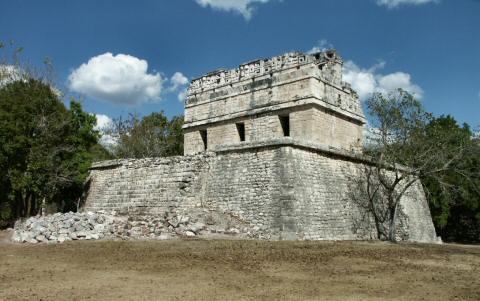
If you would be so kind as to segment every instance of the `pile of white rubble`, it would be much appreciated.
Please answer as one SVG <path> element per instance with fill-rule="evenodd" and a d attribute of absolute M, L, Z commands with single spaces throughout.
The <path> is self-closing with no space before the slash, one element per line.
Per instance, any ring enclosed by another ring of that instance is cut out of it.
<path fill-rule="evenodd" d="M 62 243 L 66 241 L 77 240 L 120 239 L 157 239 L 162 240 L 180 237 L 195 237 L 200 235 L 210 237 L 234 236 L 240 238 L 254 238 L 267 239 L 271 238 L 257 227 L 251 227 L 231 217 L 210 212 L 205 209 L 181 214 L 167 212 L 163 215 L 138 215 L 120 216 L 113 213 L 100 212 L 56 213 L 51 215 L 31 217 L 27 219 L 18 221 L 15 225 L 12 241 L 22 243 Z"/>
<path fill-rule="evenodd" d="M 93 213 L 89 212 L 83 213 L 73 213 L 56 213 L 52 215 L 31 217 L 22 221 L 17 221 L 14 228 L 14 233 L 11 239 L 15 242 L 21 242 L 34 243 L 43 242 L 60 243 L 71 240 L 94 239 L 100 239 L 109 235 L 114 227 L 118 222 L 114 216 L 101 213 Z"/>

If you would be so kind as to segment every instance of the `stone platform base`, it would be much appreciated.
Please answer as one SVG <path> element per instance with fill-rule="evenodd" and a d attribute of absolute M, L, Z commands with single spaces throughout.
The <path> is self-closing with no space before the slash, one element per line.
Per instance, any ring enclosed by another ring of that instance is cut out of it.
<path fill-rule="evenodd" d="M 285 138 L 260 144 L 243 144 L 218 149 L 214 152 L 180 157 L 106 161 L 95 164 L 92 168 L 87 197 L 84 206 L 85 211 L 114 211 L 120 214 L 132 215 L 137 214 L 158 215 L 201 207 L 207 210 L 229 215 L 251 227 L 268 232 L 272 239 L 303 240 L 353 240 L 376 239 L 373 224 L 358 224 L 358 209 L 347 196 L 353 186 L 351 179 L 357 175 L 366 162 L 360 156 L 320 146 L 302 144 L 289 138 Z M 437 240 L 428 206 L 421 184 L 417 182 L 405 195 L 401 202 L 402 217 L 397 226 L 399 239 L 407 241 L 433 242 Z"/>

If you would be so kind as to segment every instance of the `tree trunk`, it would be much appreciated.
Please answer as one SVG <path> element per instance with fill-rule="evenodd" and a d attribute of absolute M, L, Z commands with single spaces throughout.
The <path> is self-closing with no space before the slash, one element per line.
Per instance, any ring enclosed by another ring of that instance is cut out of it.
<path fill-rule="evenodd" d="M 375 225 L 377 234 L 377 238 L 378 240 L 382 240 L 382 237 L 384 237 L 384 232 L 382 224 L 379 219 L 375 210 L 373 206 L 371 206 L 371 209 L 374 220 Z"/>
<path fill-rule="evenodd" d="M 42 200 L 41 211 L 41 216 L 44 216 L 46 211 L 46 199 L 44 196 Z"/>
<path fill-rule="evenodd" d="M 25 216 L 28 217 L 31 215 L 31 210 L 32 205 L 31 194 L 28 193 L 26 199 L 26 212 Z"/>
<path fill-rule="evenodd" d="M 21 217 L 23 217 L 25 214 L 25 201 L 23 197 L 20 192 L 15 192 L 15 198 L 16 214 L 16 218 Z"/>
<path fill-rule="evenodd" d="M 390 208 L 389 221 L 389 240 L 392 242 L 397 242 L 396 237 L 396 226 L 397 208 L 397 204 L 395 204 L 391 210 Z"/>

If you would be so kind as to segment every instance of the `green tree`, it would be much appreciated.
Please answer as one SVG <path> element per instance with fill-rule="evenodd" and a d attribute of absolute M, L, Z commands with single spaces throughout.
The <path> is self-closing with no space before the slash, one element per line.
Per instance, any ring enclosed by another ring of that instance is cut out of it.
<path fill-rule="evenodd" d="M 365 186 L 369 188 L 366 195 L 367 203 L 375 203 L 372 205 L 363 207 L 372 209 L 371 213 L 387 223 L 386 229 L 388 240 L 396 241 L 396 226 L 399 213 L 400 201 L 406 191 L 420 179 L 428 178 L 436 183 L 442 190 L 447 189 L 449 184 L 444 180 L 445 172 L 452 171 L 458 174 L 462 174 L 471 180 L 465 169 L 460 163 L 467 157 L 470 150 L 470 140 L 464 135 L 462 139 L 457 139 L 457 133 L 450 131 L 446 132 L 440 127 L 434 126 L 432 115 L 425 111 L 421 103 L 406 91 L 400 90 L 388 95 L 378 93 L 373 95 L 366 103 L 373 131 L 370 136 L 365 152 L 370 158 L 373 164 L 365 174 L 364 180 Z"/>
<path fill-rule="evenodd" d="M 61 115 L 66 114 L 66 110 L 56 98 L 49 87 L 38 81 L 32 80 L 28 82 L 18 81 L 6 85 L 0 92 L 0 129 L 2 161 L 2 170 L 5 174 L 7 198 L 16 203 L 16 216 L 25 216 L 36 212 L 35 203 L 36 205 L 35 195 L 42 189 L 42 181 L 38 179 L 37 174 L 32 174 L 36 169 L 40 170 L 45 162 L 35 162 L 37 155 L 35 151 L 43 151 L 39 142 L 48 130 L 57 133 L 57 121 L 61 120 Z"/>
<path fill-rule="evenodd" d="M 84 112 L 78 102 L 72 101 L 69 109 L 65 108 L 59 97 L 49 85 L 35 79 L 23 79 L 6 84 L 0 91 L 0 202 L 0 219 L 4 220 L 17 217 L 33 215 L 40 211 L 42 204 L 49 203 L 56 203 L 62 209 L 66 208 L 71 209 L 81 193 L 93 156 L 90 150 L 96 146 L 99 134 L 93 128 L 96 122 L 95 117 Z"/>
<path fill-rule="evenodd" d="M 474 137 L 470 128 L 467 123 L 460 127 L 452 116 L 443 116 L 433 119 L 427 127 L 426 134 L 426 139 L 431 139 L 435 136 L 430 133 L 442 132 L 447 139 L 444 140 L 447 146 L 454 150 L 458 148 L 458 144 L 467 146 L 464 153 L 462 160 L 456 160 L 449 169 L 442 172 L 436 177 L 429 176 L 422 178 L 422 182 L 426 188 L 428 195 L 431 212 L 437 232 L 447 241 L 472 242 L 480 242 L 480 146 L 478 142 Z"/>
<path fill-rule="evenodd" d="M 170 121 L 168 127 L 169 128 L 167 137 L 166 138 L 167 150 L 166 148 L 165 156 L 183 155 L 184 149 L 183 151 L 184 139 L 183 129 L 182 127 L 184 123 L 184 116 L 174 116 Z"/>
<path fill-rule="evenodd" d="M 166 117 L 163 112 L 153 113 L 140 119 L 137 115 L 130 115 L 128 119 L 116 119 L 111 129 L 106 133 L 116 138 L 116 143 L 113 147 L 113 152 L 117 157 L 124 158 L 162 157 L 179 155 L 183 155 L 183 132 L 182 128 L 183 122 L 183 117 L 174 117 L 170 120 Z"/>

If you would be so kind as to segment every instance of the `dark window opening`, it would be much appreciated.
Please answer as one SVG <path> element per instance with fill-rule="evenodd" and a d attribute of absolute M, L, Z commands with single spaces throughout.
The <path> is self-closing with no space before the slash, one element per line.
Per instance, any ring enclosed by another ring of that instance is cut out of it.
<path fill-rule="evenodd" d="M 334 59 L 335 57 L 335 52 L 331 51 L 327 51 L 329 52 L 326 52 L 326 57 L 329 59 Z"/>
<path fill-rule="evenodd" d="M 285 137 L 289 137 L 290 135 L 290 130 L 289 115 L 285 115 L 283 116 L 279 116 L 280 123 L 283 131 L 283 136 Z"/>
<path fill-rule="evenodd" d="M 236 125 L 239 137 L 241 142 L 245 141 L 245 124 L 243 123 L 237 123 Z"/>
<path fill-rule="evenodd" d="M 204 148 L 204 150 L 207 150 L 208 145 L 207 142 L 208 141 L 207 138 L 207 130 L 200 130 L 200 133 Z"/>

